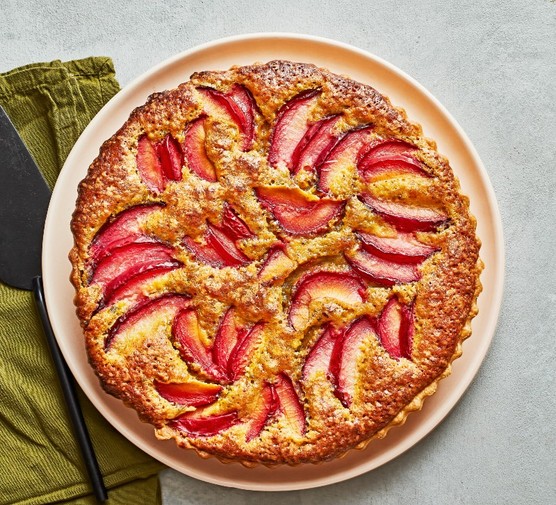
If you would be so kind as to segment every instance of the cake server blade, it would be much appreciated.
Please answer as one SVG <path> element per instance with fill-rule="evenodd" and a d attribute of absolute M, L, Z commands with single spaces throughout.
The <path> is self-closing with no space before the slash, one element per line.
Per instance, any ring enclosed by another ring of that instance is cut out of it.
<path fill-rule="evenodd" d="M 0 281 L 13 287 L 33 291 L 38 312 L 51 353 L 74 432 L 95 496 L 100 503 L 106 501 L 108 496 L 77 397 L 73 378 L 55 338 L 48 316 L 41 274 L 41 257 L 44 225 L 51 193 L 35 162 L 3 108 L 0 105 Z"/>
<path fill-rule="evenodd" d="M 43 228 L 51 193 L 36 164 L 4 110 L 0 106 L 0 280 L 13 287 L 32 290 L 32 278 L 40 274 Z"/>

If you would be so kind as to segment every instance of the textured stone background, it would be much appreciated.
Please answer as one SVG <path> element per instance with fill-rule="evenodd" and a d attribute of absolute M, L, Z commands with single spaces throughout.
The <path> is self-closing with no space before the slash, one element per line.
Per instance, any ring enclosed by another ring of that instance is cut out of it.
<path fill-rule="evenodd" d="M 548 0 L 418 1 L 354 0 L 348 2 L 284 0 L 274 2 L 234 0 L 125 2 L 82 0 L 0 0 L 0 72 L 31 62 L 105 55 L 113 57 L 122 86 L 172 54 L 216 38 L 243 33 L 268 31 L 298 32 L 328 37 L 360 47 L 386 59 L 418 80 L 447 107 L 470 137 L 485 164 L 497 196 L 504 225 L 507 259 L 505 295 L 498 329 L 488 355 L 473 384 L 445 421 L 430 435 L 404 455 L 377 470 L 344 483 L 307 491 L 265 494 L 220 488 L 168 471 L 163 476 L 164 504 L 226 504 L 287 503 L 308 505 L 346 503 L 353 505 L 410 503 L 429 504 L 556 504 L 555 376 L 556 306 L 556 224 L 556 2 Z"/>

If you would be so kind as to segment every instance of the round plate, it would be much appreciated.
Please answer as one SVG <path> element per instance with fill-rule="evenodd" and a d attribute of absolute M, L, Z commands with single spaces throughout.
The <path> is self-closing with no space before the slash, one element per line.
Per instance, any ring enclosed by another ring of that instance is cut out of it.
<path fill-rule="evenodd" d="M 103 108 L 81 135 L 65 163 L 53 193 L 46 221 L 43 248 L 43 273 L 47 306 L 54 331 L 68 365 L 87 396 L 110 423 L 132 442 L 149 454 L 177 471 L 201 480 L 226 486 L 263 491 L 294 490 L 321 486 L 345 480 L 369 471 L 391 460 L 411 447 L 425 436 L 444 418 L 466 390 L 480 366 L 494 333 L 502 297 L 504 260 L 501 220 L 492 187 L 479 157 L 462 129 L 438 101 L 412 78 L 380 58 L 345 44 L 319 38 L 290 34 L 269 34 L 248 35 L 219 40 L 182 53 L 160 64 L 123 89 Z M 471 197 L 471 210 L 478 222 L 478 234 L 482 242 L 481 256 L 486 266 L 481 278 L 484 288 L 479 300 L 479 315 L 473 320 L 473 336 L 465 342 L 463 356 L 454 363 L 452 375 L 440 383 L 437 393 L 425 401 L 422 412 L 410 415 L 404 427 L 393 428 L 385 439 L 374 441 L 363 451 L 350 451 L 346 457 L 318 465 L 307 465 L 302 468 L 285 466 L 271 469 L 261 466 L 249 470 L 238 464 L 223 464 L 213 458 L 202 461 L 194 452 L 177 448 L 174 441 L 157 441 L 152 427 L 141 422 L 134 411 L 103 391 L 87 360 L 84 343 L 79 337 L 81 330 L 73 305 L 74 290 L 69 281 L 71 266 L 66 259 L 73 244 L 70 222 L 76 199 L 78 182 L 85 177 L 89 165 L 97 155 L 102 142 L 112 136 L 127 119 L 132 110 L 143 103 L 151 93 L 175 87 L 196 71 L 227 69 L 231 66 L 265 62 L 274 59 L 309 62 L 371 85 L 390 98 L 393 104 L 405 108 L 410 119 L 422 125 L 426 136 L 436 139 L 439 152 L 447 156 L 461 183 L 463 193 Z"/>

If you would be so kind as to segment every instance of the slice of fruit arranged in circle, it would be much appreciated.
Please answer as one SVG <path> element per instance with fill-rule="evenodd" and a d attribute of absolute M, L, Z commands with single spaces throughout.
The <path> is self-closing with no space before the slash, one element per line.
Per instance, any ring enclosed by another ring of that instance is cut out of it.
<path fill-rule="evenodd" d="M 409 155 L 418 150 L 418 147 L 402 140 L 393 138 L 381 138 L 367 144 L 361 151 L 358 159 L 360 163 L 371 164 L 374 162 L 400 155 Z"/>
<path fill-rule="evenodd" d="M 264 323 L 258 323 L 248 328 L 237 323 L 236 316 L 236 308 L 230 307 L 227 311 L 222 320 L 217 331 L 213 344 L 212 351 L 212 359 L 215 364 L 227 374 L 227 379 L 231 381 L 236 380 L 242 376 L 249 361 L 253 353 L 259 344 L 264 326 Z"/>
<path fill-rule="evenodd" d="M 271 213 L 286 232 L 296 235 L 307 235 L 317 233 L 328 227 L 332 221 L 340 216 L 345 206 L 345 201 L 337 201 L 325 198 L 319 199 L 297 188 L 279 187 L 260 187 L 255 190 L 260 203 Z"/>
<path fill-rule="evenodd" d="M 340 337 L 335 340 L 334 346 L 330 361 L 330 372 L 335 388 L 335 394 L 344 406 L 348 409 L 353 400 L 359 374 L 358 370 L 359 358 L 362 348 L 363 343 L 368 340 L 377 338 L 376 322 L 365 316 L 354 322 L 345 329 Z"/>
<path fill-rule="evenodd" d="M 310 126 L 305 135 L 297 146 L 292 155 L 292 160 L 293 174 L 297 174 L 301 170 L 313 170 L 322 164 L 338 140 L 338 135 L 335 130 L 336 125 L 341 119 L 341 115 L 336 115 L 327 117 Z"/>
<path fill-rule="evenodd" d="M 303 330 L 309 322 L 312 303 L 319 300 L 327 300 L 345 306 L 351 306 L 363 303 L 366 296 L 365 287 L 359 278 L 350 273 L 344 272 L 316 271 L 304 275 L 295 285 L 288 316 L 289 323 L 296 330 Z"/>
<path fill-rule="evenodd" d="M 190 298 L 185 295 L 170 294 L 153 299 L 148 299 L 137 305 L 131 310 L 119 317 L 111 327 L 105 339 L 104 346 L 107 351 L 113 346 L 115 340 L 117 339 L 130 328 L 137 326 L 135 333 L 139 334 L 144 333 L 154 324 L 163 324 L 170 323 L 181 309 L 189 307 L 190 302 Z"/>
<path fill-rule="evenodd" d="M 207 223 L 207 232 L 206 239 L 208 244 L 220 257 L 225 266 L 239 266 L 247 264 L 250 260 L 237 247 L 234 239 L 227 235 L 224 231 L 208 222 Z"/>
<path fill-rule="evenodd" d="M 138 172 L 141 178 L 148 188 L 155 193 L 160 193 L 164 190 L 166 183 L 161 162 L 159 158 L 155 144 L 150 141 L 147 135 L 144 135 L 139 138 L 136 159 Z"/>
<path fill-rule="evenodd" d="M 168 133 L 163 140 L 156 143 L 150 140 L 145 133 L 139 138 L 138 143 L 136 161 L 138 171 L 143 181 L 152 192 L 156 193 L 160 193 L 164 191 L 168 180 L 176 181 L 181 180 L 182 175 L 181 171 L 183 164 L 183 154 L 180 146 L 174 138 Z"/>
<path fill-rule="evenodd" d="M 195 309 L 187 308 L 178 313 L 174 320 L 172 331 L 174 342 L 178 345 L 178 349 L 181 357 L 188 365 L 192 365 L 200 367 L 202 373 L 211 379 L 217 381 L 225 381 L 227 377 L 224 371 L 219 368 L 213 361 L 210 347 L 205 346 L 202 338 L 201 331 Z"/>
<path fill-rule="evenodd" d="M 235 210 L 226 202 L 224 206 L 221 229 L 230 237 L 236 240 L 251 238 L 255 236 L 244 221 L 240 218 Z"/>
<path fill-rule="evenodd" d="M 276 389 L 274 384 L 268 383 L 264 383 L 261 393 L 253 407 L 253 409 L 248 422 L 248 427 L 246 435 L 246 442 L 249 442 L 260 435 L 265 426 L 275 417 L 280 407 L 280 403 Z"/>
<path fill-rule="evenodd" d="M 378 256 L 362 248 L 359 248 L 354 251 L 350 251 L 343 253 L 346 259 L 353 269 L 365 279 L 383 286 L 389 287 L 398 284 L 414 282 L 420 279 L 421 275 L 417 264 L 393 262 Z"/>
<path fill-rule="evenodd" d="M 237 324 L 235 317 L 236 308 L 230 307 L 222 319 L 213 342 L 212 353 L 212 357 L 213 361 L 219 368 L 227 373 L 228 369 L 228 363 L 239 338 L 241 333 L 245 331 L 244 328 Z"/>
<path fill-rule="evenodd" d="M 231 122 L 240 128 L 241 118 L 243 114 L 235 103 L 231 101 L 227 95 L 220 91 L 207 86 L 196 87 L 197 92 L 201 94 L 203 98 L 204 113 L 215 118 L 224 117 L 227 121 Z"/>
<path fill-rule="evenodd" d="M 430 176 L 424 171 L 420 162 L 408 156 L 402 155 L 398 155 L 394 157 L 382 159 L 371 164 L 367 163 L 360 163 L 358 168 L 363 177 L 367 182 L 371 182 L 385 178 L 408 174 L 424 177 Z"/>
<path fill-rule="evenodd" d="M 413 338 L 415 329 L 414 324 L 414 315 L 413 304 L 405 305 L 400 303 L 397 297 L 393 296 L 389 301 L 383 310 L 378 320 L 378 334 L 381 342 L 386 351 L 395 359 L 403 358 L 412 359 Z"/>
<path fill-rule="evenodd" d="M 209 405 L 213 403 L 218 399 L 219 395 L 222 390 L 222 386 L 198 381 L 191 381 L 184 383 L 167 383 L 156 381 L 154 383 L 155 388 L 160 395 L 168 401 L 180 405 L 198 407 Z"/>
<path fill-rule="evenodd" d="M 307 132 L 310 115 L 312 110 L 319 98 L 321 93 L 319 89 L 303 91 L 284 104 L 278 112 L 274 128 L 271 135 L 269 153 L 268 159 L 271 166 L 276 167 L 285 167 L 292 173 L 295 168 L 293 156 L 298 145 L 302 140 Z"/>
<path fill-rule="evenodd" d="M 190 123 L 185 127 L 184 135 L 184 139 L 182 147 L 186 166 L 194 173 L 201 178 L 209 182 L 216 182 L 217 178 L 216 169 L 214 165 L 207 155 L 205 143 L 206 137 L 206 116 L 202 115 Z"/>
<path fill-rule="evenodd" d="M 268 254 L 258 274 L 260 281 L 266 284 L 283 277 L 287 275 L 293 271 L 296 265 L 294 261 L 290 259 L 286 252 L 283 244 L 275 246 L 269 250 Z"/>
<path fill-rule="evenodd" d="M 301 436 L 305 434 L 306 428 L 306 420 L 305 413 L 294 384 L 291 378 L 283 372 L 278 375 L 275 386 L 278 399 L 280 412 L 284 414 L 288 422 L 295 434 Z"/>
<path fill-rule="evenodd" d="M 157 144 L 157 152 L 161 165 L 163 173 L 167 180 L 178 181 L 182 179 L 182 169 L 184 158 L 182 150 L 178 142 L 168 133 L 163 140 Z"/>
<path fill-rule="evenodd" d="M 174 259 L 174 248 L 161 243 L 133 243 L 111 250 L 110 254 L 97 264 L 92 274 L 90 284 L 101 286 L 103 294 L 109 296 L 134 276 L 138 275 L 155 268 L 166 267 L 177 267 L 180 263 Z"/>
<path fill-rule="evenodd" d="M 240 378 L 245 372 L 254 352 L 260 343 L 263 334 L 264 324 L 262 323 L 258 323 L 253 326 L 248 331 L 244 330 L 238 336 L 237 342 L 229 357 L 227 370 L 229 378 L 234 381 Z"/>
<path fill-rule="evenodd" d="M 365 192 L 360 195 L 362 202 L 379 215 L 386 221 L 394 226 L 399 230 L 408 232 L 415 231 L 432 231 L 448 221 L 448 217 L 440 211 L 426 207 L 417 207 L 410 205 L 378 199 L 369 193 Z"/>
<path fill-rule="evenodd" d="M 303 366 L 302 373 L 302 378 L 304 381 L 308 380 L 311 376 L 318 372 L 322 372 L 326 377 L 329 371 L 331 358 L 336 340 L 338 338 L 339 332 L 333 328 L 331 324 L 328 324 L 324 329 L 316 342 L 311 349 Z"/>
<path fill-rule="evenodd" d="M 356 231 L 356 235 L 360 240 L 363 248 L 376 256 L 380 257 L 387 260 L 402 263 L 420 263 L 439 250 L 438 248 L 424 244 L 417 239 L 414 233 L 406 233 L 398 231 L 396 237 L 379 237 L 375 235 L 361 231 Z"/>
<path fill-rule="evenodd" d="M 230 411 L 225 413 L 207 416 L 203 416 L 202 412 L 194 411 L 196 412 L 183 414 L 169 422 L 170 427 L 186 432 L 189 436 L 196 437 L 207 437 L 214 436 L 230 428 L 239 422 L 237 411 Z"/>
<path fill-rule="evenodd" d="M 223 384 L 228 384 L 239 379 L 245 372 L 254 352 L 260 343 L 264 327 L 264 323 L 257 323 L 249 327 L 240 326 L 235 319 L 235 309 L 230 307 L 223 318 L 211 345 L 205 344 L 195 307 L 187 306 L 175 316 L 172 328 L 172 337 L 181 357 L 185 362 L 210 380 Z"/>
<path fill-rule="evenodd" d="M 243 151 L 248 151 L 253 147 L 255 132 L 255 111 L 257 107 L 252 95 L 248 89 L 244 86 L 236 83 L 227 94 L 213 88 L 207 87 L 200 87 L 196 90 L 203 96 L 205 109 L 206 114 L 217 117 L 225 117 L 227 121 L 231 122 L 236 125 L 241 134 L 241 147 Z"/>
<path fill-rule="evenodd" d="M 430 176 L 423 168 L 422 164 L 412 154 L 419 149 L 416 146 L 397 139 L 379 139 L 365 146 L 359 154 L 358 161 L 358 168 L 360 172 L 367 181 L 380 179 L 385 176 L 407 173 L 428 177 Z"/>
<path fill-rule="evenodd" d="M 156 242 L 155 238 L 148 236 L 142 228 L 142 224 L 147 220 L 150 215 L 158 211 L 165 206 L 161 204 L 139 205 L 125 210 L 116 215 L 114 219 L 108 221 L 99 229 L 92 242 L 90 248 L 90 253 L 93 264 L 96 264 L 108 255 L 113 249 L 136 242 Z"/>
<path fill-rule="evenodd" d="M 216 226 L 207 220 L 207 228 L 204 238 L 204 244 L 200 244 L 192 238 L 187 236 L 183 238 L 183 244 L 195 257 L 195 258 L 216 268 L 233 267 L 237 267 L 245 265 L 251 261 L 237 246 L 237 241 L 246 238 L 253 236 L 247 225 L 239 217 L 235 211 L 226 203 L 223 214 L 221 226 Z"/>
<path fill-rule="evenodd" d="M 258 111 L 258 107 L 250 91 L 244 86 L 236 83 L 231 89 L 228 95 L 231 101 L 236 107 L 236 114 L 240 119 L 240 130 L 243 135 L 243 143 L 242 147 L 245 152 L 253 148 L 255 136 L 255 111 Z"/>
<path fill-rule="evenodd" d="M 210 245 L 206 243 L 206 237 L 205 239 L 205 243 L 199 243 L 189 236 L 185 236 L 182 240 L 183 246 L 194 256 L 196 260 L 216 268 L 224 268 L 226 265 L 224 260 Z"/>
<path fill-rule="evenodd" d="M 174 264 L 152 268 L 131 277 L 124 283 L 117 287 L 115 286 L 105 290 L 102 306 L 107 306 L 124 299 L 133 299 L 135 303 L 140 303 L 148 297 L 144 290 L 147 285 L 153 280 L 179 268 L 182 264 L 176 261 Z"/>
<path fill-rule="evenodd" d="M 342 136 L 319 167 L 317 167 L 318 179 L 317 188 L 324 193 L 329 193 L 342 186 L 344 180 L 348 179 L 351 170 L 355 171 L 358 154 L 362 148 L 372 137 L 373 128 L 369 125 L 367 125 L 351 130 Z"/>

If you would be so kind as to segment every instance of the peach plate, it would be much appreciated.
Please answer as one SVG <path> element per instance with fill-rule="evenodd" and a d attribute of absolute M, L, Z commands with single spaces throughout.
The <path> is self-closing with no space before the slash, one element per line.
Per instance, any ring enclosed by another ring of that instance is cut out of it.
<path fill-rule="evenodd" d="M 377 468 L 408 450 L 437 426 L 462 396 L 480 367 L 494 334 L 502 298 L 504 270 L 504 253 L 501 221 L 493 190 L 484 167 L 469 139 L 448 111 L 425 89 L 413 79 L 389 63 L 365 51 L 331 40 L 294 34 L 267 33 L 244 35 L 215 41 L 181 53 L 156 66 L 123 89 L 104 107 L 83 132 L 66 161 L 53 193 L 46 221 L 43 245 L 43 274 L 47 306 L 55 334 L 69 367 L 87 396 L 108 421 L 135 445 L 173 469 L 200 480 L 225 486 L 262 491 L 280 491 L 313 488 L 346 480 Z M 109 137 L 125 122 L 133 108 L 142 104 L 151 93 L 175 87 L 196 71 L 226 69 L 233 65 L 244 65 L 272 60 L 283 59 L 312 63 L 371 85 L 390 98 L 393 104 L 405 108 L 410 119 L 421 124 L 426 135 L 437 141 L 439 151 L 448 157 L 466 195 L 471 198 L 471 210 L 478 220 L 478 234 L 482 242 L 481 256 L 486 266 L 481 278 L 484 288 L 479 300 L 479 314 L 473 321 L 473 335 L 463 344 L 463 356 L 454 362 L 451 375 L 440 382 L 437 394 L 425 400 L 422 412 L 410 414 L 404 426 L 393 428 L 385 439 L 373 441 L 365 450 L 352 450 L 343 458 L 317 465 L 269 468 L 262 466 L 248 469 L 239 464 L 223 464 L 213 458 L 202 460 L 194 452 L 178 449 L 173 441 L 158 441 L 151 426 L 140 422 L 136 413 L 102 390 L 87 360 L 80 327 L 73 306 L 74 291 L 69 281 L 70 265 L 67 257 L 73 243 L 69 225 L 80 180 L 85 177 L 88 166 L 96 156 L 102 142 Z"/>

